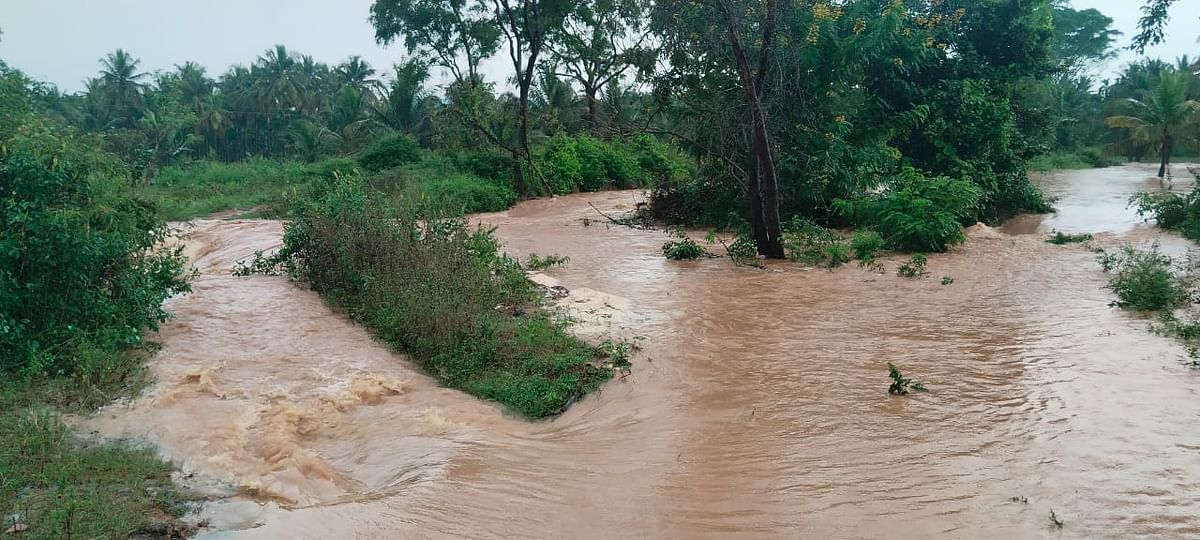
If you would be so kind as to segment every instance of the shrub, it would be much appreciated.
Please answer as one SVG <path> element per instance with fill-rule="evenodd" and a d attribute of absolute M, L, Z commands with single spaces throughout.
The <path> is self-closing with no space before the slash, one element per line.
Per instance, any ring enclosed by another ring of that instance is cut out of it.
<path fill-rule="evenodd" d="M 1107 253 L 1100 255 L 1099 262 L 1105 271 L 1113 274 L 1109 281 L 1108 287 L 1117 295 L 1118 299 L 1114 304 L 1120 307 L 1141 311 L 1151 311 L 1168 310 L 1182 305 L 1190 301 L 1195 296 L 1189 281 L 1175 271 L 1175 263 L 1172 258 L 1160 252 L 1157 243 L 1148 250 L 1138 250 L 1128 245 L 1123 246 L 1118 254 Z"/>
<path fill-rule="evenodd" d="M 540 168 L 554 194 L 563 194 L 579 191 L 596 191 L 604 189 L 637 187 L 649 185 L 657 179 L 668 180 L 686 169 L 682 164 L 682 159 L 669 153 L 665 146 L 648 136 L 641 136 L 629 141 L 603 141 L 587 135 L 571 136 L 559 134 L 548 141 L 540 159 Z"/>
<path fill-rule="evenodd" d="M 1200 194 L 1194 189 L 1184 196 L 1173 192 L 1153 193 L 1141 192 L 1131 197 L 1130 203 L 1142 218 L 1152 217 L 1160 228 L 1177 231 L 1187 238 L 1194 240 L 1200 240 Z"/>
<path fill-rule="evenodd" d="M 165 249 L 169 230 L 151 205 L 135 197 L 121 167 L 78 140 L 48 130 L 6 141 L 0 166 L 0 218 L 3 226 L 0 230 L 0 376 L 79 375 L 86 378 L 113 376 L 113 366 L 124 365 L 120 351 L 142 344 L 144 330 L 156 328 L 168 315 L 160 306 L 167 297 L 190 290 L 183 274 L 185 260 L 180 248 Z M 90 359 L 86 366 L 80 364 L 82 358 Z"/>
<path fill-rule="evenodd" d="M 920 277 L 929 273 L 926 270 L 927 259 L 925 254 L 913 254 L 910 260 L 900 266 L 897 270 L 898 277 L 913 278 Z"/>
<path fill-rule="evenodd" d="M 506 153 L 494 150 L 478 150 L 478 151 L 458 153 L 453 159 L 455 165 L 462 171 L 471 173 L 482 178 L 504 185 L 511 185 L 513 177 L 514 163 L 512 156 Z"/>
<path fill-rule="evenodd" d="M 516 203 L 517 197 L 516 193 L 507 187 L 495 184 L 469 174 L 456 174 L 445 178 L 411 182 L 404 191 L 407 197 L 420 202 L 422 206 L 432 213 L 447 212 L 456 214 L 503 211 Z"/>
<path fill-rule="evenodd" d="M 421 155 L 421 150 L 418 142 L 414 137 L 404 134 L 395 134 L 380 138 L 372 142 L 359 156 L 359 164 L 367 171 L 373 172 L 396 167 L 418 161 Z"/>
<path fill-rule="evenodd" d="M 890 247 L 905 250 L 942 252 L 950 245 L 961 243 L 965 238 L 959 221 L 974 214 L 980 199 L 981 190 L 970 181 L 939 177 L 927 178 L 909 167 L 895 178 L 886 191 L 879 195 L 851 200 L 835 200 L 835 208 L 859 224 L 867 225 L 880 232 Z"/>
<path fill-rule="evenodd" d="M 663 245 L 662 250 L 665 257 L 672 260 L 694 260 L 706 255 L 706 250 L 690 238 L 685 237 L 680 239 L 667 242 Z"/>
<path fill-rule="evenodd" d="M 866 266 L 872 264 L 875 260 L 877 254 L 884 248 L 884 240 L 878 233 L 871 230 L 858 230 L 853 236 L 850 241 L 850 248 L 854 253 L 855 258 L 861 261 L 861 266 Z"/>
<path fill-rule="evenodd" d="M 794 218 L 784 226 L 782 242 L 789 259 L 807 264 L 817 265 L 827 260 L 827 248 L 836 243 L 837 239 L 832 232 L 809 220 L 801 218 Z"/>
<path fill-rule="evenodd" d="M 755 260 L 758 254 L 756 241 L 748 232 L 740 232 L 734 241 L 727 246 L 727 251 L 730 257 L 736 262 L 743 262 Z"/>
<path fill-rule="evenodd" d="M 404 352 L 443 383 L 504 404 L 522 414 L 535 418 L 555 414 L 609 377 L 610 371 L 594 366 L 595 350 L 567 333 L 537 306 L 542 295 L 515 261 L 499 254 L 499 246 L 490 229 L 470 229 L 465 219 L 424 218 L 410 207 L 395 207 L 369 190 L 361 176 L 338 179 L 312 201 L 297 201 L 286 224 L 284 244 L 276 258 L 295 278 L 302 280 L 373 332 L 383 341 Z"/>
<path fill-rule="evenodd" d="M 830 268 L 838 267 L 850 261 L 851 257 L 851 250 L 847 244 L 840 242 L 836 242 L 825 247 L 823 253 L 824 258 Z"/>

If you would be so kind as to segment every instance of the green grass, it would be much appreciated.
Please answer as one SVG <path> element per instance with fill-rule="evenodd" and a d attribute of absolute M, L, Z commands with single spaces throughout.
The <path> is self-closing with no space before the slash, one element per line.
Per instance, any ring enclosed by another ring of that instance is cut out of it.
<path fill-rule="evenodd" d="M 174 221 L 182 221 L 234 210 L 244 210 L 240 217 L 282 218 L 286 212 L 288 199 L 307 196 L 315 187 L 332 180 L 336 174 L 345 175 L 359 169 L 359 165 L 350 158 L 334 158 L 311 164 L 254 159 L 231 163 L 204 161 L 163 169 L 155 184 L 145 189 L 144 196 L 154 203 L 163 218 Z M 368 178 L 373 188 L 398 201 L 403 200 L 408 205 L 420 205 L 438 212 L 470 213 L 500 211 L 508 208 L 517 202 L 517 194 L 508 186 L 458 170 L 450 160 L 430 155 L 423 160 L 372 173 Z"/>
<path fill-rule="evenodd" d="M 35 383 L 10 382 L 0 387 L 0 516 L 4 520 L 0 532 L 18 523 L 28 527 L 18 538 L 31 539 L 88 538 L 125 538 L 135 533 L 153 531 L 176 531 L 181 538 L 186 528 L 177 521 L 188 510 L 190 497 L 172 484 L 172 466 L 158 458 L 152 450 L 123 444 L 104 444 L 82 439 L 72 434 L 60 417 L 61 412 L 85 413 L 119 393 L 130 393 L 139 386 L 126 380 L 123 387 L 97 388 L 89 382 L 74 377 L 42 380 Z M 127 365 L 140 365 L 142 359 L 131 354 Z"/>
<path fill-rule="evenodd" d="M 1045 242 L 1057 245 L 1064 245 L 1072 243 L 1080 243 L 1093 240 L 1094 236 L 1089 233 L 1070 234 L 1055 230 L 1052 234 Z"/>
<path fill-rule="evenodd" d="M 556 414 L 612 376 L 612 357 L 573 336 L 541 307 L 543 291 L 529 280 L 517 261 L 502 255 L 490 230 L 469 228 L 465 219 L 443 219 L 430 216 L 425 209 L 403 206 L 370 187 L 366 179 L 354 176 L 337 180 L 312 200 L 296 201 L 285 229 L 284 245 L 276 261 L 386 343 L 404 353 L 443 384 L 504 405 L 522 415 L 536 419 Z M 258 271 L 269 271 L 268 265 L 257 265 Z"/>

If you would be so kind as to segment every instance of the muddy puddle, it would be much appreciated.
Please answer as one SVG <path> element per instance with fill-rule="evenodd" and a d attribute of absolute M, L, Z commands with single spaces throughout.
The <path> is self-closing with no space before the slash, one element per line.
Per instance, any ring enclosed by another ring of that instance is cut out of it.
<path fill-rule="evenodd" d="M 538 278 L 573 291 L 562 303 L 585 320 L 588 333 L 644 337 L 631 376 L 610 383 L 554 421 L 527 423 L 456 391 L 443 389 L 305 291 L 277 276 L 230 277 L 235 261 L 279 244 L 280 224 L 266 221 L 199 221 L 190 231 L 189 252 L 201 273 L 192 295 L 169 301 L 174 317 L 157 338 L 164 346 L 151 365 L 158 384 L 132 403 L 110 407 L 82 427 L 105 436 L 147 439 L 180 464 L 192 484 L 217 497 L 204 508 L 205 538 L 1105 538 L 1200 536 L 1200 375 L 1181 365 L 1182 349 L 1146 331 L 1147 321 L 1115 309 L 1093 255 L 1082 247 L 1045 244 L 1049 230 L 1096 233 L 1100 245 L 1160 242 L 1177 253 L 1190 249 L 1185 241 L 1142 224 L 1124 207 L 1130 193 L 1158 186 L 1148 165 L 1046 175 L 1040 181 L 1059 201 L 1056 215 L 1024 216 L 1000 228 L 973 227 L 967 245 L 929 260 L 930 277 L 914 280 L 895 277 L 896 258 L 881 275 L 851 266 L 832 271 L 772 263 L 764 270 L 733 266 L 725 258 L 675 263 L 660 257 L 665 234 L 607 225 L 589 203 L 609 213 L 632 209 L 642 196 L 634 192 L 588 194 L 526 202 L 507 212 L 483 216 L 514 255 L 557 253 L 572 260 Z M 886 394 L 888 361 L 924 382 L 932 392 L 903 398 Z M 1066 522 L 1061 532 L 1050 528 L 1050 510 Z"/>

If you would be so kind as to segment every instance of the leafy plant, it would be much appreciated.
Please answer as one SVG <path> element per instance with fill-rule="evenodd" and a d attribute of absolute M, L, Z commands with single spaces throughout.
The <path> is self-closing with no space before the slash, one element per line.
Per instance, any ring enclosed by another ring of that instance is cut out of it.
<path fill-rule="evenodd" d="M 727 247 L 727 251 L 729 255 L 735 262 L 742 263 L 755 260 L 757 256 L 757 246 L 753 237 L 747 233 L 740 233 Z"/>
<path fill-rule="evenodd" d="M 868 266 L 875 261 L 877 254 L 884 249 L 884 240 L 878 233 L 872 230 L 860 230 L 855 232 L 850 241 L 850 247 L 853 252 L 855 257 L 860 261 L 860 266 Z"/>
<path fill-rule="evenodd" d="M 850 247 L 846 244 L 841 242 L 838 242 L 825 246 L 823 253 L 823 257 L 830 268 L 841 266 L 851 260 L 851 252 Z"/>
<path fill-rule="evenodd" d="M 1114 304 L 1121 307 L 1141 311 L 1155 311 L 1168 310 L 1182 305 L 1192 300 L 1195 295 L 1192 285 L 1186 277 L 1177 272 L 1174 260 L 1160 251 L 1155 243 L 1149 250 L 1138 250 L 1129 245 L 1122 246 L 1120 253 L 1104 253 L 1097 258 L 1105 272 L 1112 273 L 1108 286 L 1119 298 Z"/>
<path fill-rule="evenodd" d="M 1087 233 L 1067 234 L 1060 231 L 1053 231 L 1052 236 L 1045 242 L 1057 245 L 1063 245 L 1071 243 L 1078 243 L 1090 241 L 1094 238 L 1092 234 Z"/>
<path fill-rule="evenodd" d="M 912 255 L 910 260 L 901 265 L 897 270 L 898 277 L 913 278 L 921 277 L 929 273 L 926 270 L 927 259 L 925 255 L 920 253 Z"/>
<path fill-rule="evenodd" d="M 705 256 L 707 253 L 705 249 L 690 238 L 685 237 L 680 239 L 671 241 L 664 243 L 662 249 L 665 257 L 672 260 L 693 260 Z"/>
<path fill-rule="evenodd" d="M 622 339 L 615 340 L 611 339 L 606 339 L 599 344 L 596 348 L 597 356 L 601 358 L 606 358 L 613 367 L 619 369 L 626 369 L 630 367 L 631 363 L 629 359 L 631 353 L 640 348 L 633 342 Z"/>
<path fill-rule="evenodd" d="M 544 257 L 540 257 L 536 254 L 531 253 L 527 259 L 525 266 L 526 269 L 534 271 L 544 270 L 556 266 L 564 266 L 570 262 L 570 257 L 566 256 L 561 256 L 556 254 L 548 255 Z"/>
<path fill-rule="evenodd" d="M 927 390 L 922 382 L 906 378 L 903 375 L 896 366 L 889 362 L 888 365 L 889 373 L 889 377 L 892 381 L 888 389 L 888 393 L 894 395 L 907 395 L 911 392 L 925 392 Z"/>
<path fill-rule="evenodd" d="M 835 209 L 859 223 L 870 225 L 873 229 L 880 232 L 890 247 L 903 250 L 945 251 L 948 246 L 960 243 L 965 239 L 959 220 L 974 214 L 980 201 L 981 190 L 971 182 L 944 177 L 927 177 L 910 168 L 905 168 L 892 182 L 882 194 L 850 200 L 835 200 Z"/>
<path fill-rule="evenodd" d="M 371 143 L 362 153 L 359 158 L 359 163 L 365 170 L 373 172 L 396 167 L 418 161 L 420 157 L 420 147 L 416 139 L 409 135 L 397 134 L 383 137 Z"/>
<path fill-rule="evenodd" d="M 944 286 L 949 285 L 954 283 L 954 278 L 949 276 L 943 276 L 941 280 L 941 284 Z"/>

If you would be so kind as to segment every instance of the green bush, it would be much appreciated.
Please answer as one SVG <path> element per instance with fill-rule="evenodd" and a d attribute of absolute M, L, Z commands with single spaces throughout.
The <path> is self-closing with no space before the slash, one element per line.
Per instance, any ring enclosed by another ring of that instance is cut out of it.
<path fill-rule="evenodd" d="M 334 159 L 307 165 L 296 162 L 283 162 L 259 158 L 230 163 L 205 160 L 162 169 L 155 184 L 146 188 L 143 193 L 146 198 L 154 203 L 163 218 L 174 221 L 182 221 L 233 209 L 247 210 L 258 207 L 266 207 L 266 216 L 282 216 L 287 198 L 306 189 L 315 179 L 332 178 L 334 171 L 348 173 L 356 168 L 344 160 Z"/>
<path fill-rule="evenodd" d="M 122 362 L 120 351 L 141 345 L 145 329 L 155 329 L 168 316 L 160 305 L 167 297 L 190 290 L 182 272 L 185 261 L 180 248 L 166 249 L 168 230 L 151 205 L 135 197 L 122 167 L 79 140 L 47 130 L 38 130 L 0 143 L 0 224 L 0 365 L 0 377 L 76 375 L 89 379 L 114 376 L 111 369 Z"/>
<path fill-rule="evenodd" d="M 1171 257 L 1162 253 L 1156 243 L 1148 250 L 1138 250 L 1128 245 L 1123 246 L 1119 253 L 1103 253 L 1098 257 L 1103 270 L 1112 274 L 1108 286 L 1118 297 L 1117 306 L 1140 311 L 1158 311 L 1174 309 L 1191 301 L 1196 296 L 1188 279 L 1175 271 L 1176 264 Z"/>
<path fill-rule="evenodd" d="M 380 138 L 372 142 L 359 156 L 359 164 L 367 171 L 373 172 L 396 167 L 420 160 L 421 154 L 420 145 L 414 137 L 404 134 L 395 134 Z"/>
<path fill-rule="evenodd" d="M 595 366 L 595 350 L 568 334 L 537 305 L 543 293 L 528 280 L 517 262 L 499 254 L 499 246 L 489 230 L 468 228 L 466 220 L 426 217 L 408 207 L 397 208 L 369 190 L 364 179 L 352 175 L 335 181 L 313 200 L 295 202 L 277 261 L 383 340 L 407 354 L 443 383 L 501 403 L 526 416 L 541 417 L 555 414 L 609 377 L 611 371 Z"/>
<path fill-rule="evenodd" d="M 517 202 L 517 194 L 508 187 L 495 184 L 469 174 L 456 174 L 445 178 L 411 182 L 404 191 L 405 195 L 411 199 L 419 201 L 435 214 L 446 212 L 455 214 L 503 211 Z"/>
<path fill-rule="evenodd" d="M 920 277 L 929 274 L 926 270 L 927 258 L 924 254 L 917 253 L 911 256 L 910 260 L 901 265 L 897 270 L 898 277 L 913 278 Z"/>
<path fill-rule="evenodd" d="M 909 167 L 895 178 L 886 191 L 878 195 L 851 200 L 835 200 L 835 207 L 861 225 L 867 225 L 880 232 L 889 247 L 902 250 L 942 252 L 950 245 L 961 243 L 965 238 L 959 221 L 973 215 L 980 198 L 980 189 L 969 181 L 940 177 L 926 177 Z"/>
<path fill-rule="evenodd" d="M 680 239 L 667 242 L 663 245 L 662 250 L 665 257 L 672 260 L 694 260 L 706 255 L 706 250 L 690 238 L 685 237 Z"/>
<path fill-rule="evenodd" d="M 1177 231 L 1184 236 L 1193 240 L 1200 240 L 1200 193 L 1194 188 L 1189 193 L 1182 195 L 1172 192 L 1151 193 L 1147 192 L 1138 193 L 1131 197 L 1129 204 L 1134 207 L 1139 215 L 1144 218 L 1153 218 L 1160 228 Z"/>
<path fill-rule="evenodd" d="M 686 169 L 682 164 L 682 158 L 669 152 L 666 146 L 647 136 L 640 136 L 630 140 L 603 141 L 587 135 L 570 136 L 560 133 L 548 141 L 540 158 L 540 168 L 554 194 L 563 194 L 579 191 L 598 191 L 604 189 L 618 189 L 647 186 L 658 180 L 668 181 Z"/>
<path fill-rule="evenodd" d="M 1059 231 L 1053 231 L 1052 236 L 1045 241 L 1048 243 L 1059 245 L 1063 245 L 1071 243 L 1078 243 L 1090 241 L 1094 238 L 1092 234 L 1086 233 L 1070 234 Z"/>
<path fill-rule="evenodd" d="M 513 179 L 514 161 L 510 154 L 494 150 L 478 150 L 478 151 L 458 153 L 453 157 L 453 161 L 457 168 L 493 182 L 505 185 L 511 185 Z"/>
<path fill-rule="evenodd" d="M 875 261 L 877 255 L 884 247 L 884 240 L 877 232 L 870 230 L 860 230 L 855 232 L 850 241 L 850 248 L 854 253 L 855 258 L 868 265 Z"/>

